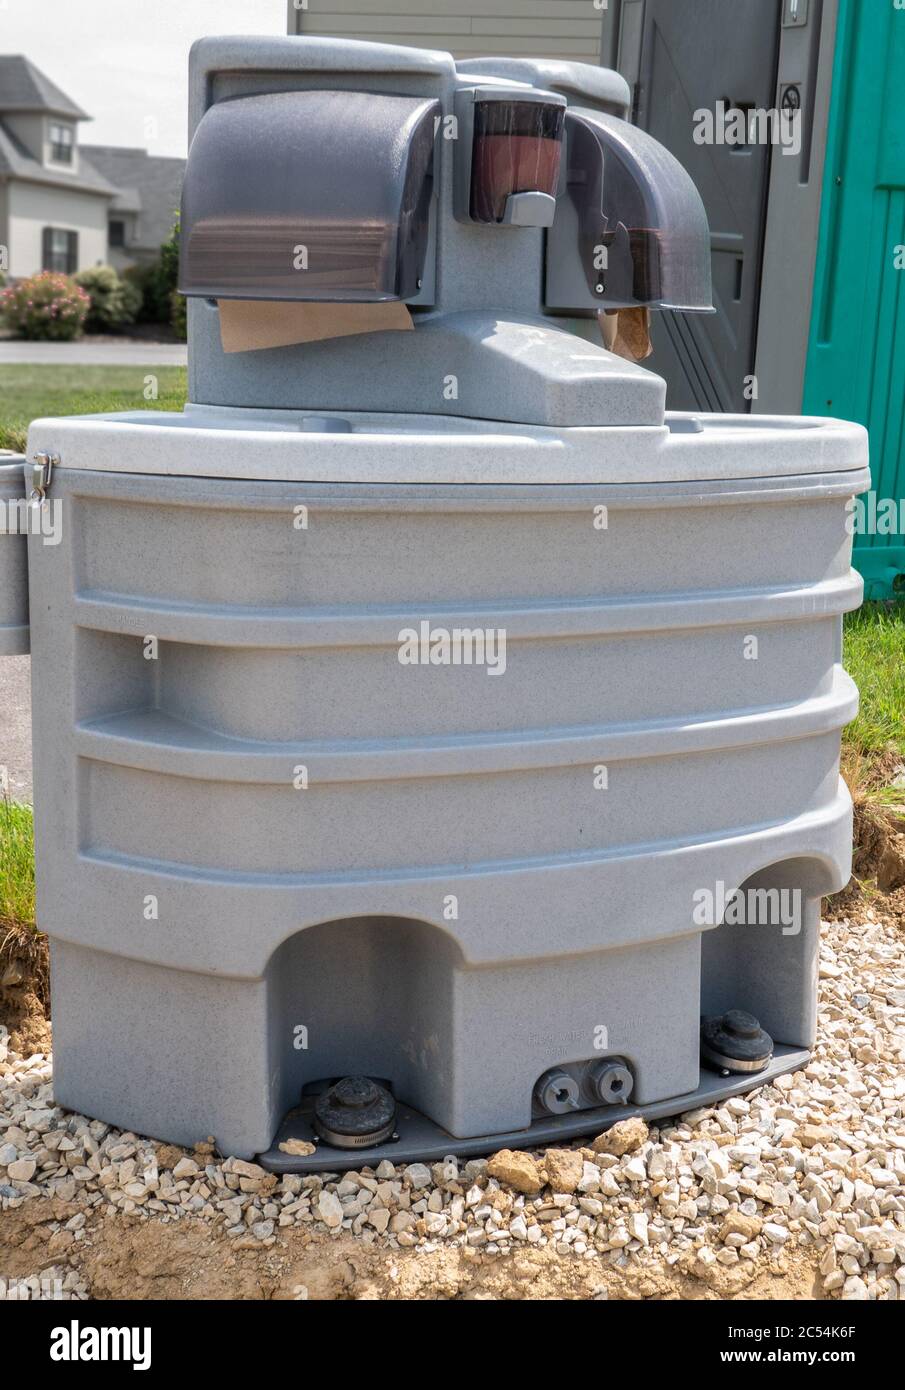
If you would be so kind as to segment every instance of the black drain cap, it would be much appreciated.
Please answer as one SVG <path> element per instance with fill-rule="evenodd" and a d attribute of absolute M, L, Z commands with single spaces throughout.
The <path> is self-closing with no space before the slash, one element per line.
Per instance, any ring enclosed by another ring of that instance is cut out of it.
<path fill-rule="evenodd" d="M 371 1147 L 391 1137 L 394 1129 L 396 1108 L 394 1098 L 386 1088 L 367 1076 L 350 1076 L 342 1079 L 317 1098 L 315 1105 L 315 1130 L 326 1142 L 341 1148 Z"/>
<path fill-rule="evenodd" d="M 732 1009 L 722 1015 L 703 1019 L 701 1030 L 702 1054 L 707 1061 L 724 1071 L 745 1073 L 763 1070 L 773 1054 L 773 1040 L 761 1027 L 757 1018 L 744 1010 Z"/>

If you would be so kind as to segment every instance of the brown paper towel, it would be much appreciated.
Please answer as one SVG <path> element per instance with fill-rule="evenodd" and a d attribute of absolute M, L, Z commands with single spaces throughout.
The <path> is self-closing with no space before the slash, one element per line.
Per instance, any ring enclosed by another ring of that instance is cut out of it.
<path fill-rule="evenodd" d="M 650 356 L 653 350 L 650 338 L 650 311 L 646 306 L 633 309 L 624 309 L 617 311 L 604 311 L 597 315 L 605 347 L 610 351 L 630 361 L 639 362 Z"/>
<path fill-rule="evenodd" d="M 381 331 L 409 331 L 413 329 L 411 313 L 401 300 L 372 303 L 296 302 L 218 299 L 222 347 L 225 353 L 259 350 Z"/>

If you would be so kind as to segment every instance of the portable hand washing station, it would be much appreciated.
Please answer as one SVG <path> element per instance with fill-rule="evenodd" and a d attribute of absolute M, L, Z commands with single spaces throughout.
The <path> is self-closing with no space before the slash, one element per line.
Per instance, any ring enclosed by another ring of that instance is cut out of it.
<path fill-rule="evenodd" d="M 60 544 L 29 535 L 38 915 L 51 940 L 56 1099 L 64 1106 L 182 1145 L 213 1134 L 220 1149 L 279 1169 L 332 1168 L 548 1142 L 598 1130 L 629 1113 L 666 1117 L 802 1066 L 815 1037 L 819 897 L 842 887 L 850 873 L 851 803 L 839 776 L 840 730 L 856 711 L 857 692 L 841 667 L 841 613 L 859 606 L 862 582 L 850 569 L 849 500 L 868 486 L 866 432 L 834 420 L 666 414 L 664 381 L 603 347 L 601 311 L 711 308 L 707 218 L 687 174 L 651 137 L 626 123 L 628 88 L 614 72 L 560 62 L 483 59 L 325 39 L 221 38 L 197 43 L 191 56 L 192 141 L 183 198 L 181 288 L 190 298 L 190 403 L 182 414 L 149 412 L 35 421 L 25 470 L 37 510 L 62 504 Z M 4 633 L 25 633 L 26 616 L 3 611 Z M 21 564 L 13 539 L 0 542 L 0 566 Z M 279 1148 L 291 1137 L 317 1145 L 307 1156 Z"/>

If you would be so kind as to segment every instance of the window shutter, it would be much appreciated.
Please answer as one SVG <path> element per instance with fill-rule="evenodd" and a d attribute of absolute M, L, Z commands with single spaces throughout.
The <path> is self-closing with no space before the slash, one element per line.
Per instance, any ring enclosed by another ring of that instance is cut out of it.
<path fill-rule="evenodd" d="M 42 231 L 42 269 L 49 270 L 53 269 L 52 259 L 53 255 L 52 244 L 52 228 L 48 227 L 44 227 Z"/>
<path fill-rule="evenodd" d="M 66 266 L 67 274 L 74 274 L 78 267 L 78 233 L 73 231 L 67 232 L 67 247 Z"/>

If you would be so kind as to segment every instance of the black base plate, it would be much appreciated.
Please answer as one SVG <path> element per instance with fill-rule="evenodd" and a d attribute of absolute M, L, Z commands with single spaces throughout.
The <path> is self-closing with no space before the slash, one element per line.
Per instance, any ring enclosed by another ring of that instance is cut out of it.
<path fill-rule="evenodd" d="M 699 1085 L 696 1091 L 644 1106 L 613 1105 L 538 1119 L 527 1129 L 469 1138 L 455 1138 L 423 1114 L 397 1101 L 397 1138 L 372 1147 L 350 1150 L 333 1147 L 318 1138 L 312 1127 L 314 1097 L 308 1098 L 287 1114 L 270 1148 L 257 1159 L 265 1169 L 277 1174 L 351 1170 L 377 1166 L 384 1158 L 395 1164 L 441 1160 L 448 1155 L 464 1158 L 484 1155 L 505 1148 L 528 1149 L 558 1144 L 588 1134 L 597 1134 L 621 1120 L 638 1115 L 650 1122 L 716 1103 L 768 1083 L 777 1076 L 806 1067 L 810 1057 L 809 1050 L 777 1045 L 770 1063 L 759 1073 L 723 1075 L 702 1065 Z M 292 1156 L 281 1151 L 278 1145 L 292 1138 L 316 1144 L 316 1152 L 307 1156 Z"/>

